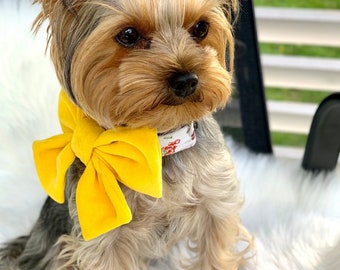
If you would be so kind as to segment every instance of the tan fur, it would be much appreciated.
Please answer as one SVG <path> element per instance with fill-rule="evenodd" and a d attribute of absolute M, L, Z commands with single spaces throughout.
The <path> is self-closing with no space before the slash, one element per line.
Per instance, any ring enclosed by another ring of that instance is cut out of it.
<path fill-rule="evenodd" d="M 198 119 L 224 106 L 231 93 L 231 76 L 224 71 L 225 49 L 228 44 L 231 57 L 233 53 L 233 40 L 231 26 L 225 17 L 221 8 L 222 1 L 186 1 L 182 0 L 160 1 L 140 0 L 136 6 L 136 1 L 128 0 L 121 0 L 110 6 L 96 1 L 75 1 L 72 11 L 66 11 L 59 0 L 54 6 L 53 1 L 39 1 L 46 7 L 36 22 L 37 27 L 45 19 L 50 19 L 51 54 L 60 82 L 69 91 L 65 76 L 65 64 L 70 47 L 77 46 L 72 61 L 70 85 L 74 94 L 85 112 L 98 121 L 102 126 L 109 127 L 127 123 L 132 127 L 147 125 L 163 130 L 168 130 Z M 194 70 L 200 78 L 200 90 L 180 106 L 171 106 L 181 101 L 172 97 L 164 81 L 172 71 Z M 152 39 L 152 47 L 147 50 L 142 49 L 126 50 L 112 39 L 126 26 L 134 26 L 141 29 L 144 35 Z M 185 31 L 201 18 L 209 18 L 210 33 L 199 47 Z M 84 31 L 90 32 L 86 38 L 77 43 Z M 99 24 L 91 33 L 91 25 Z M 157 61 L 153 60 L 157 54 Z"/>
<path fill-rule="evenodd" d="M 113 0 L 109 1 L 73 0 L 64 1 L 50 0 L 35 0 L 44 8 L 35 23 L 37 30 L 44 20 L 49 20 L 49 37 L 52 58 L 60 82 L 74 102 L 102 126 L 110 129 L 122 124 L 134 128 L 147 125 L 156 128 L 161 132 L 167 131 L 198 120 L 197 146 L 163 159 L 163 171 L 164 193 L 161 199 L 156 200 L 123 187 L 124 193 L 133 213 L 133 221 L 91 241 L 82 240 L 74 201 L 75 191 L 71 192 L 70 212 L 75 225 L 71 234 L 60 237 L 57 245 L 50 252 L 50 258 L 54 258 L 49 264 L 48 269 L 114 270 L 147 269 L 150 262 L 167 256 L 173 247 L 182 241 L 197 255 L 187 261 L 178 262 L 186 269 L 199 270 L 237 270 L 251 246 L 251 238 L 239 222 L 239 210 L 242 204 L 239 188 L 231 158 L 224 144 L 223 137 L 218 126 L 211 116 L 215 110 L 224 107 L 231 94 L 232 71 L 226 71 L 225 60 L 226 47 L 232 64 L 234 42 L 231 23 L 232 11 L 237 10 L 237 0 Z M 184 99 L 173 95 L 167 81 L 174 72 L 194 72 L 199 77 L 199 85 L 194 94 Z M 132 48 L 124 48 L 114 38 L 124 27 L 135 27 L 146 39 Z M 201 19 L 209 21 L 209 32 L 206 38 L 197 43 L 189 34 L 190 29 Z M 236 245 L 240 241 L 248 242 L 249 246 L 243 251 L 237 251 Z M 78 167 L 74 166 L 71 170 L 76 171 Z"/>

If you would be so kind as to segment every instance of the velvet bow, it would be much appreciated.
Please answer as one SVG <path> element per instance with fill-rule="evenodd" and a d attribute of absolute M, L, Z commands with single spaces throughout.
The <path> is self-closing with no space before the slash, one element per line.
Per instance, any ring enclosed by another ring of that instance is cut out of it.
<path fill-rule="evenodd" d="M 113 130 L 104 130 L 93 120 L 87 116 L 69 100 L 65 92 L 61 91 L 59 99 L 59 118 L 63 133 L 44 140 L 33 142 L 34 158 L 37 172 L 43 187 L 50 197 L 59 203 L 63 203 L 65 199 L 64 194 L 66 179 L 66 172 L 77 156 L 85 164 L 86 168 L 79 180 L 76 191 L 76 204 L 78 212 L 78 216 L 84 239 L 89 240 L 131 221 L 132 215 L 118 181 L 134 191 L 158 198 L 162 197 L 161 152 L 156 130 L 145 127 L 138 129 L 120 128 Z"/>

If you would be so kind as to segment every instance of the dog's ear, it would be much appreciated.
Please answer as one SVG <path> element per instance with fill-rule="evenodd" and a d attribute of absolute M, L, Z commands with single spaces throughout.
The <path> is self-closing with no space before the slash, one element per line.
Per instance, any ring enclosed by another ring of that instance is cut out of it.
<path fill-rule="evenodd" d="M 230 22 L 232 26 L 237 19 L 239 11 L 239 0 L 225 0 L 224 3 L 224 11 L 227 18 L 229 22 Z"/>
<path fill-rule="evenodd" d="M 42 10 L 34 22 L 33 27 L 36 31 L 39 29 L 41 25 L 46 19 L 50 19 L 61 14 L 64 16 L 67 14 L 76 17 L 78 11 L 81 7 L 86 1 L 87 0 L 34 0 L 32 4 L 40 4 L 42 9 Z"/>
<path fill-rule="evenodd" d="M 63 8 L 72 13 L 75 13 L 78 8 L 79 10 L 80 6 L 87 0 L 34 0 L 33 4 L 41 4 L 43 11 L 48 14 L 58 5 L 62 5 L 64 7 Z"/>
<path fill-rule="evenodd" d="M 234 27 L 238 17 L 239 11 L 239 0 L 223 0 L 223 4 L 222 2 L 224 14 L 226 17 L 230 25 L 228 26 L 231 28 L 230 33 L 228 40 L 228 44 L 226 50 L 225 62 L 228 70 L 232 72 L 233 72 L 234 68 L 234 49 L 235 51 L 234 44 L 235 46 L 234 39 L 233 30 L 232 28 Z"/>

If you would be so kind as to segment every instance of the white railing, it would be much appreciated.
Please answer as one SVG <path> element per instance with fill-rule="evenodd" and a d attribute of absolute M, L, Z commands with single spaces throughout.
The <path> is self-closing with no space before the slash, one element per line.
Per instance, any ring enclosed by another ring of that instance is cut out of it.
<path fill-rule="evenodd" d="M 264 82 L 266 86 L 275 87 L 280 87 L 309 90 L 330 91 L 340 91 L 340 59 L 330 59 L 310 57 L 271 55 L 262 55 L 262 61 L 264 77 Z"/>
<path fill-rule="evenodd" d="M 340 11 L 332 10 L 325 10 L 274 8 L 259 7 L 255 9 L 257 27 L 259 42 L 290 44 L 302 44 L 320 46 L 331 46 L 340 47 Z M 287 88 L 336 92 L 340 91 L 340 59 L 336 59 L 309 57 L 273 55 L 261 55 L 261 58 L 265 87 L 272 87 Z M 311 104 L 292 102 L 286 101 L 284 102 L 267 100 L 270 128 L 273 131 L 308 134 L 312 118 L 317 108 L 318 104 Z M 302 151 L 282 151 L 282 148 L 274 148 L 284 155 L 291 154 L 296 157 L 302 155 Z"/>
<path fill-rule="evenodd" d="M 255 9 L 256 20 L 258 29 L 259 39 L 264 42 L 313 45 L 330 46 L 340 47 L 340 11 L 336 10 L 297 9 L 285 8 L 269 8 L 259 7 Z"/>

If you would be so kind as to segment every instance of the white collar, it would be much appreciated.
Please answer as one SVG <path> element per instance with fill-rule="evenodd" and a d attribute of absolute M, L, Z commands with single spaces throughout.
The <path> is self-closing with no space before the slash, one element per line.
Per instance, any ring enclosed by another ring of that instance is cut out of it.
<path fill-rule="evenodd" d="M 172 131 L 166 133 L 158 134 L 159 141 L 161 146 L 162 156 L 167 156 L 181 151 L 190 148 L 194 146 L 196 142 L 196 138 L 195 129 L 196 123 L 192 122 L 191 124 L 187 124 L 176 130 Z"/>

